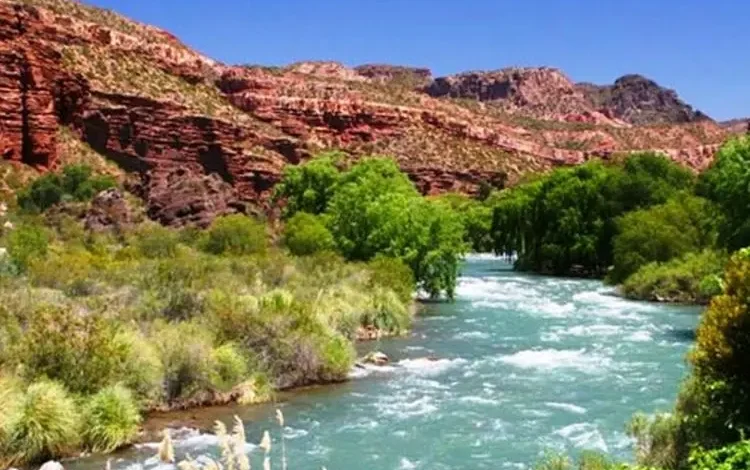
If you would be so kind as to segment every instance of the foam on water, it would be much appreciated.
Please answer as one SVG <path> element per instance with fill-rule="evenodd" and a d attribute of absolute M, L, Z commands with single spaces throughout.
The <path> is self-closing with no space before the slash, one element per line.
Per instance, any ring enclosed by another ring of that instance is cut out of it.
<path fill-rule="evenodd" d="M 451 359 L 442 359 L 419 358 L 415 359 L 406 359 L 398 362 L 397 365 L 415 374 L 423 376 L 432 376 L 441 374 L 453 368 L 467 363 L 467 361 L 461 358 Z"/>
<path fill-rule="evenodd" d="M 585 349 L 573 350 L 541 349 L 543 350 L 525 350 L 509 355 L 497 358 L 498 361 L 518 367 L 526 369 L 537 369 L 543 371 L 548 371 L 558 369 L 571 369 L 582 372 L 593 374 L 599 374 L 605 372 L 612 364 L 612 360 L 609 358 L 596 353 L 587 352 Z"/>

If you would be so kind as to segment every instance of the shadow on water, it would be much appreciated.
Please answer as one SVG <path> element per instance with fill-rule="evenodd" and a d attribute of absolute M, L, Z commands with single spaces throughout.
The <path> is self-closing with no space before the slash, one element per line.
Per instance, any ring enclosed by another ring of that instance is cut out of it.
<path fill-rule="evenodd" d="M 693 343 L 696 339 L 696 331 L 693 329 L 675 329 L 665 332 L 664 335 L 665 337 L 682 342 Z"/>

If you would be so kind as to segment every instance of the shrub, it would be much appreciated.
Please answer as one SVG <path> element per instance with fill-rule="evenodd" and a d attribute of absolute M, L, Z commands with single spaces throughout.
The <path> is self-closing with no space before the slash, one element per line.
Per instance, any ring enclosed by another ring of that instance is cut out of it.
<path fill-rule="evenodd" d="M 226 344 L 214 349 L 212 353 L 213 368 L 211 376 L 211 384 L 219 390 L 226 391 L 248 378 L 248 364 L 246 359 L 235 345 L 231 344 Z"/>
<path fill-rule="evenodd" d="M 29 386 L 21 398 L 17 411 L 11 418 L 9 435 L 6 446 L 12 464 L 24 464 L 38 462 L 69 453 L 79 444 L 81 427 L 79 413 L 74 401 L 60 384 L 53 382 L 38 382 Z"/>
<path fill-rule="evenodd" d="M 335 335 L 329 338 L 321 338 L 322 343 L 320 347 L 320 356 L 322 360 L 322 365 L 320 373 L 320 379 L 328 381 L 337 381 L 344 380 L 353 366 L 356 354 L 353 347 L 352 343 L 342 336 Z"/>
<path fill-rule="evenodd" d="M 163 324 L 157 325 L 152 333 L 152 337 L 160 354 L 165 374 L 164 381 L 167 401 L 172 402 L 179 399 L 186 399 L 199 392 L 211 388 L 211 379 L 214 369 L 212 338 L 204 326 L 189 322 L 173 324 Z"/>
<path fill-rule="evenodd" d="M 30 185 L 19 192 L 17 198 L 19 207 L 26 211 L 31 212 L 44 211 L 62 200 L 64 193 L 60 176 L 53 173 L 49 173 L 34 180 Z"/>
<path fill-rule="evenodd" d="M 125 349 L 113 341 L 117 331 L 116 325 L 98 315 L 90 314 L 84 315 L 70 307 L 62 306 L 38 305 L 32 312 L 23 336 L 14 349 L 14 358 L 21 366 L 21 373 L 29 381 L 44 377 L 61 382 L 75 393 L 92 393 L 105 386 L 118 382 L 123 378 L 121 365 L 130 358 Z"/>
<path fill-rule="evenodd" d="M 123 328 L 118 331 L 112 340 L 113 350 L 118 351 L 123 359 L 118 368 L 115 378 L 135 393 L 136 398 L 144 401 L 146 406 L 160 402 L 163 396 L 163 381 L 164 371 L 158 350 L 137 330 Z"/>
<path fill-rule="evenodd" d="M 614 238 L 614 267 L 607 277 L 614 283 L 622 282 L 641 267 L 651 262 L 663 262 L 714 246 L 716 235 L 717 220 L 715 208 L 706 200 L 685 194 L 664 204 L 628 213 L 618 221 L 619 234 Z"/>
<path fill-rule="evenodd" d="M 409 309 L 394 291 L 378 287 L 370 293 L 370 300 L 371 304 L 364 313 L 360 319 L 360 323 L 365 326 L 372 326 L 384 332 L 394 334 L 400 334 L 406 331 L 410 325 L 411 319 Z"/>
<path fill-rule="evenodd" d="M 679 418 L 669 414 L 658 414 L 652 417 L 639 413 L 634 415 L 627 427 L 628 435 L 635 440 L 635 452 L 636 462 L 641 465 L 667 469 L 675 469 L 680 461 L 683 450 L 683 444 L 679 436 Z"/>
<path fill-rule="evenodd" d="M 237 214 L 223 217 L 216 220 L 207 231 L 202 242 L 203 251 L 218 255 L 229 255 L 238 256 L 258 254 L 264 254 L 267 250 L 267 238 L 265 225 L 258 221 L 249 217 Z"/>
<path fill-rule="evenodd" d="M 335 243 L 332 235 L 325 225 L 321 217 L 302 212 L 298 212 L 287 221 L 284 231 L 284 243 L 293 255 L 300 256 L 305 256 L 314 254 L 323 251 L 331 250 L 335 248 Z"/>
<path fill-rule="evenodd" d="M 713 295 L 720 293 L 721 287 L 721 280 L 717 278 L 721 272 L 726 259 L 725 254 L 715 251 L 707 250 L 699 253 L 690 253 L 681 258 L 674 259 L 665 263 L 653 263 L 645 265 L 634 274 L 627 278 L 621 287 L 623 294 L 627 297 L 636 299 L 666 301 L 689 303 L 707 303 Z"/>
<path fill-rule="evenodd" d="M 7 250 L 12 260 L 21 270 L 25 270 L 34 259 L 46 255 L 48 250 L 49 240 L 47 232 L 41 227 L 34 225 L 21 225 L 12 231 L 7 238 Z"/>
<path fill-rule="evenodd" d="M 179 233 L 157 224 L 149 224 L 136 231 L 133 238 L 133 242 L 142 256 L 153 259 L 164 258 L 171 258 L 177 255 L 179 240 Z"/>
<path fill-rule="evenodd" d="M 411 302 L 415 287 L 414 275 L 409 266 L 399 259 L 382 256 L 377 256 L 367 264 L 367 269 L 370 275 L 370 281 L 372 288 L 379 286 L 393 291 L 405 305 Z"/>
<path fill-rule="evenodd" d="M 690 470 L 744 470 L 750 468 L 750 441 L 744 440 L 743 441 L 718 449 L 707 451 L 700 449 L 692 452 L 689 460 L 690 466 Z"/>
<path fill-rule="evenodd" d="M 107 176 L 92 176 L 92 169 L 85 165 L 70 165 L 63 168 L 61 175 L 48 173 L 36 179 L 26 188 L 19 192 L 18 199 L 19 207 L 29 212 L 44 211 L 64 200 L 66 197 L 80 201 L 85 201 L 90 199 L 100 191 L 116 186 L 114 178 Z"/>
<path fill-rule="evenodd" d="M 126 387 L 116 385 L 101 390 L 91 397 L 87 398 L 84 416 L 85 429 L 83 435 L 87 447 L 95 452 L 109 453 L 133 441 L 137 434 L 141 418 L 132 393 Z"/>

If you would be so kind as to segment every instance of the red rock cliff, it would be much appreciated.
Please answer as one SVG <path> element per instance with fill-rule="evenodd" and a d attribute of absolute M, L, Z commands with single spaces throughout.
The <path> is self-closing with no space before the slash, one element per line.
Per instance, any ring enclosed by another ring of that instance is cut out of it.
<path fill-rule="evenodd" d="M 354 159 L 366 154 L 392 155 L 423 192 L 458 191 L 474 192 L 483 181 L 515 181 L 521 173 L 637 149 L 660 149 L 695 169 L 704 167 L 727 132 L 711 121 L 692 122 L 682 125 L 636 126 L 600 111 L 561 72 L 547 68 L 507 69 L 499 72 L 473 73 L 433 80 L 429 70 L 379 65 L 350 68 L 334 62 L 304 62 L 285 67 L 239 67 L 222 65 L 185 46 L 168 33 L 101 10 L 66 0 L 0 0 L 0 153 L 4 159 L 46 168 L 56 166 L 58 128 L 66 125 L 80 139 L 127 170 L 145 175 L 144 193 L 155 216 L 171 223 L 209 223 L 212 214 L 236 210 L 248 202 L 263 206 L 286 165 L 295 164 L 320 150 L 339 147 Z M 179 206 L 181 200 L 190 206 L 183 218 Z M 194 184 L 187 184 L 177 175 L 189 175 Z M 176 199 L 167 197 L 171 193 L 182 195 Z M 200 175 L 215 174 L 209 181 Z"/>

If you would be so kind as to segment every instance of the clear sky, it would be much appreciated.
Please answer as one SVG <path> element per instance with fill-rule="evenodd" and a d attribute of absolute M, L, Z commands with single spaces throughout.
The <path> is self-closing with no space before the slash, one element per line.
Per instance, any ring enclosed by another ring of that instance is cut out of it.
<path fill-rule="evenodd" d="M 143 22 L 165 28 L 196 49 L 222 62 L 280 65 L 302 60 L 335 60 L 350 65 L 384 63 L 430 67 L 436 76 L 471 70 L 500 68 L 515 65 L 561 67 L 573 80 L 606 83 L 625 73 L 641 73 L 677 91 L 683 99 L 717 119 L 750 116 L 750 0 L 315 0 L 87 0 L 92 4 L 112 9 Z"/>

